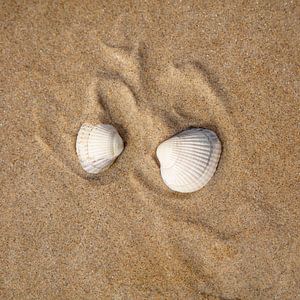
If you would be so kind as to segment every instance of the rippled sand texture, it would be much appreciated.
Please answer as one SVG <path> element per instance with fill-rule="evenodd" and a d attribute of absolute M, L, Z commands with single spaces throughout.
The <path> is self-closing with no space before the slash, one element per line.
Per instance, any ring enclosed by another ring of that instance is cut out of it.
<path fill-rule="evenodd" d="M 1 165 L 0 232 L 0 299 L 296 299 L 299 294 L 299 255 L 300 197 L 299 178 L 299 56 L 299 24 L 296 3 L 276 1 L 249 5 L 231 3 L 177 2 L 166 4 L 111 1 L 100 3 L 93 1 L 50 2 L 16 4 L 7 0 L 1 4 L 1 40 L 3 44 L 1 56 L 1 136 L 0 159 Z M 217 172 L 208 185 L 195 194 L 172 193 L 162 182 L 155 153 L 156 148 L 163 140 L 190 126 L 204 127 L 214 130 L 222 140 L 223 151 Z M 95 176 L 87 175 L 81 168 L 75 152 L 76 135 L 83 122 L 112 124 L 118 129 L 126 144 L 125 150 L 112 167 L 103 173 Z"/>

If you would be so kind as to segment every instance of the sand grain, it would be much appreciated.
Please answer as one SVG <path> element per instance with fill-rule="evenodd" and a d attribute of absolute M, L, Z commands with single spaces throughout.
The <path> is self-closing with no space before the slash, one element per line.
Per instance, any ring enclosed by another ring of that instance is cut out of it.
<path fill-rule="evenodd" d="M 190 1 L 173 3 L 116 1 L 43 1 L 39 3 L 4 1 L 1 5 L 1 76 L 0 161 L 1 165 L 0 228 L 0 299 L 275 299 L 296 299 L 299 295 L 299 222 L 300 218 L 299 159 L 299 14 L 296 2 L 260 1 L 255 3 Z M 170 192 L 160 179 L 155 150 L 161 141 L 190 126 L 207 127 L 217 132 L 223 144 L 223 151 L 217 172 L 208 185 L 197 193 L 183 195 Z M 94 177 L 88 176 L 81 168 L 75 153 L 76 134 L 83 122 L 108 122 L 115 126 L 125 140 L 126 148 L 115 164 L 104 173 Z"/>

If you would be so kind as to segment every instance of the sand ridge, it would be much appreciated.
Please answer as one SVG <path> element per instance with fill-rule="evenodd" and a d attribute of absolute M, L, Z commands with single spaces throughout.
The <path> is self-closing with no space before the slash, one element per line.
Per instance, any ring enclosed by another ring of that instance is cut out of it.
<path fill-rule="evenodd" d="M 86 97 L 83 101 L 84 105 L 80 123 L 108 123 L 114 125 L 123 135 L 126 145 L 125 163 L 119 168 L 127 168 L 128 176 L 134 178 L 136 171 L 145 182 L 151 182 L 151 189 L 161 193 L 166 189 L 161 184 L 161 180 L 157 175 L 158 166 L 155 156 L 155 151 L 160 142 L 179 131 L 193 126 L 211 128 L 218 132 L 222 129 L 226 129 L 227 133 L 223 140 L 228 141 L 231 149 L 224 151 L 236 157 L 241 156 L 233 151 L 239 151 L 237 130 L 233 127 L 234 122 L 227 113 L 222 97 L 217 94 L 204 71 L 202 71 L 200 63 L 196 62 L 176 63 L 166 64 L 156 75 L 155 81 L 158 87 L 154 90 L 161 90 L 169 96 L 166 101 L 170 104 L 166 107 L 161 107 L 158 101 L 145 99 L 145 95 L 149 95 L 149 91 L 145 90 L 152 79 L 147 72 L 148 67 L 143 58 L 147 56 L 138 45 L 135 50 L 127 51 L 121 48 L 111 47 L 102 42 L 103 62 L 99 64 L 99 69 L 86 90 Z M 38 124 L 43 122 L 43 112 L 36 111 L 35 114 L 39 128 L 43 126 Z M 36 138 L 49 155 L 49 149 L 43 145 L 41 134 L 37 133 Z M 60 160 L 61 150 L 57 154 L 53 148 L 52 152 L 56 160 Z M 72 149 L 74 142 L 74 136 L 72 140 L 67 140 L 68 148 Z M 196 114 L 194 108 L 193 99 L 198 99 L 198 105 Z M 83 173 L 77 165 L 76 174 Z M 76 160 L 72 154 L 72 164 L 76 165 Z M 134 158 L 129 156 L 134 153 Z M 98 177 L 103 177 L 102 173 Z"/>

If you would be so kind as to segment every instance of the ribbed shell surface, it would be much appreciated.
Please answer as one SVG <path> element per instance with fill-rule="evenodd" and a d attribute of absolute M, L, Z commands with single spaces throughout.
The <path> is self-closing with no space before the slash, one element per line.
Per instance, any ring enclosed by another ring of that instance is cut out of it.
<path fill-rule="evenodd" d="M 162 178 L 165 183 L 171 190 L 184 193 L 194 192 L 202 188 L 212 177 L 217 167 L 221 152 L 221 144 L 216 134 L 211 130 L 199 128 L 192 128 L 184 131 L 172 137 L 160 145 L 157 150 L 157 155 L 160 162 L 161 169 L 160 169 Z"/>
<path fill-rule="evenodd" d="M 88 124 L 83 124 L 80 129 L 78 133 L 76 144 L 76 149 L 81 165 L 85 171 L 92 174 L 96 174 L 110 166 L 121 152 L 123 151 L 123 144 L 122 140 L 117 131 L 113 126 L 106 124 L 95 125 L 95 126 Z"/>

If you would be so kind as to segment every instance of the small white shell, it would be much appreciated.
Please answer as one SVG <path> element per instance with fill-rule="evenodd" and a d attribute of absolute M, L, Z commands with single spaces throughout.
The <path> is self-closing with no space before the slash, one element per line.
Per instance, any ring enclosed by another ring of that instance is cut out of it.
<path fill-rule="evenodd" d="M 124 147 L 123 141 L 116 129 L 112 125 L 104 124 L 97 125 L 83 124 L 80 129 L 78 133 L 76 144 L 76 151 L 79 158 L 80 163 L 83 169 L 87 172 L 92 174 L 96 174 L 102 171 L 110 166 L 121 153 L 123 151 Z"/>
<path fill-rule="evenodd" d="M 156 152 L 160 165 L 160 169 L 162 178 L 165 183 L 171 190 L 183 193 L 187 193 L 196 191 L 202 188 L 212 177 L 217 167 L 221 152 L 221 144 L 216 134 L 211 130 L 200 128 L 194 128 L 183 131 L 160 144 Z"/>

